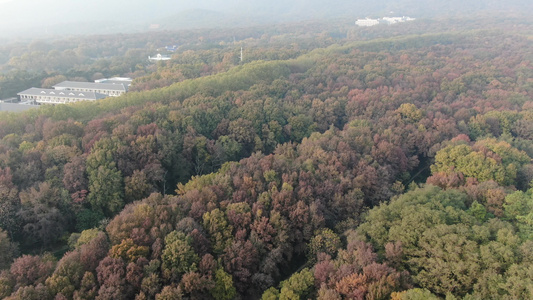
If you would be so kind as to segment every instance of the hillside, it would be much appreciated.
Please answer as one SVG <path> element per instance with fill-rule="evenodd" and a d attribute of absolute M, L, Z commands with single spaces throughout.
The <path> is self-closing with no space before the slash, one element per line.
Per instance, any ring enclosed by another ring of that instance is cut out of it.
<path fill-rule="evenodd" d="M 233 32 L 181 32 L 182 43 L 170 62 L 147 66 L 135 62 L 135 52 L 129 52 L 130 62 L 138 71 L 133 91 L 115 99 L 43 107 L 19 114 L 0 113 L 0 285 L 0 297 L 8 299 L 486 299 L 532 299 L 533 188 L 533 102 L 532 25 L 528 20 L 509 19 L 499 23 L 484 18 L 443 24 L 420 23 L 398 27 L 379 26 L 371 29 L 331 28 L 310 24 L 262 29 L 238 41 L 226 42 Z M 78 47 L 78 40 L 29 46 L 75 53 L 84 65 L 75 70 L 46 61 L 33 72 L 45 77 L 94 74 L 96 63 L 67 47 Z M 151 40 L 143 35 L 88 38 L 103 42 L 94 54 L 112 53 L 114 39 L 141 44 Z M 23 65 L 27 56 L 6 59 L 5 69 Z M 242 63 L 234 52 L 241 42 L 247 48 L 247 58 Z M 109 59 L 113 64 L 100 63 L 110 72 L 129 69 L 113 68 L 123 60 Z"/>

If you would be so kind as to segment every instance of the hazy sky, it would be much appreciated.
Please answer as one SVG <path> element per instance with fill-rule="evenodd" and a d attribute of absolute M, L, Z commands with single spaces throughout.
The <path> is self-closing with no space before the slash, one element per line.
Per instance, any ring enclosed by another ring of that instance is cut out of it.
<path fill-rule="evenodd" d="M 0 0 L 0 36 L 9 33 L 16 36 L 24 27 L 26 34 L 30 32 L 37 36 L 68 29 L 76 33 L 76 28 L 82 28 L 86 31 L 104 32 L 109 31 L 138 31 L 148 28 L 149 24 L 172 20 L 173 14 L 178 18 L 185 18 L 183 13 L 194 9 L 207 9 L 217 12 L 225 22 L 231 17 L 240 16 L 253 20 L 279 21 L 323 17 L 349 16 L 355 19 L 367 16 L 382 16 L 392 10 L 397 14 L 415 17 L 462 13 L 466 14 L 490 9 L 497 13 L 507 8 L 522 11 L 532 9 L 533 0 L 386 0 L 224 0 L 149 0 L 131 0 L 127 1 L 107 0 Z M 201 15 L 194 14 L 195 20 L 200 19 L 197 23 L 201 23 Z M 208 15 L 212 22 L 213 13 Z"/>

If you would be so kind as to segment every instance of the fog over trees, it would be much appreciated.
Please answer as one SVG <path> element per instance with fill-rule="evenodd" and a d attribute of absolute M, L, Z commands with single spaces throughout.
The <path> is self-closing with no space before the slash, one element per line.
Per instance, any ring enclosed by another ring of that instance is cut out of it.
<path fill-rule="evenodd" d="M 18 37 L 22 34 L 37 37 L 60 34 L 136 32 L 148 30 L 150 24 L 159 24 L 159 29 L 167 29 L 246 26 L 279 22 L 341 17 L 362 18 L 369 16 L 379 17 L 391 14 L 408 15 L 413 17 L 464 16 L 482 12 L 500 14 L 506 12 L 518 13 L 532 11 L 533 4 L 527 0 L 492 1 L 456 0 L 445 1 L 437 0 L 379 0 L 375 1 L 347 0 L 322 1 L 316 0 L 275 0 L 271 1 L 255 0 L 234 0 L 224 1 L 210 0 L 188 1 L 155 0 L 151 1 L 135 0 L 126 2 L 99 0 L 1 0 L 0 5 L 0 36 Z"/>

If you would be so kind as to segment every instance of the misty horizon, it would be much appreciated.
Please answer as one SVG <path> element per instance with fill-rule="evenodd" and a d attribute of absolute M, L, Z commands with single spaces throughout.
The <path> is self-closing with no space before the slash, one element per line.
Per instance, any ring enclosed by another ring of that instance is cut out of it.
<path fill-rule="evenodd" d="M 74 2 L 66 0 L 0 0 L 0 37 L 42 37 L 65 34 L 122 33 L 149 31 L 151 24 L 157 24 L 156 29 L 174 30 L 178 29 L 237 26 L 251 26 L 281 22 L 328 18 L 349 17 L 354 19 L 368 17 L 380 17 L 392 14 L 400 16 L 427 17 L 487 12 L 495 13 L 528 11 L 532 4 L 524 0 L 515 0 L 502 3 L 495 1 L 480 2 L 452 0 L 454 1 L 384 0 L 370 2 L 360 1 L 337 0 L 332 2 L 295 0 L 291 1 L 256 1 L 232 0 L 223 2 L 211 0 L 203 0 L 193 3 L 186 1 L 155 0 L 150 2 L 140 1 L 131 1 L 126 5 L 122 3 L 99 0 L 83 0 Z"/>

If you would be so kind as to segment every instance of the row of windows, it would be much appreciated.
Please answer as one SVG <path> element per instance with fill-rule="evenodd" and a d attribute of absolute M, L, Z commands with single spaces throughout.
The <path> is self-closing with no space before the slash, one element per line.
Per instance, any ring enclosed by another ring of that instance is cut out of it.
<path fill-rule="evenodd" d="M 22 99 L 35 100 L 43 98 L 41 99 L 48 99 L 57 100 L 64 99 L 66 98 L 60 96 L 60 97 L 47 96 L 41 95 L 43 96 L 37 95 L 20 95 L 20 98 Z M 112 96 L 118 96 L 124 93 L 122 92 L 112 91 L 107 95 Z M 75 99 L 67 98 L 67 100 L 78 101 L 84 99 Z M 70 93 L 67 95 L 72 96 L 77 96 L 73 93 Z M 61 92 L 60 91 L 59 95 L 65 95 L 66 97 L 65 93 Z M 85 95 L 81 93 L 80 92 L 78 96 L 85 96 Z M 99 89 L 98 93 L 106 94 L 107 93 L 101 92 Z M 55 95 L 54 91 L 49 93 Z M 42 91 L 41 93 L 45 94 L 46 92 Z M 87 89 L 82 90 L 87 92 Z M 82 91 L 81 89 L 78 91 Z"/>
<path fill-rule="evenodd" d="M 121 91 L 116 91 L 102 90 L 84 89 L 79 88 L 77 89 L 71 89 L 77 91 L 93 92 L 105 94 L 114 95 L 119 95 L 125 92 Z"/>
<path fill-rule="evenodd" d="M 37 101 L 48 102 L 53 102 L 57 103 L 58 102 L 63 103 L 67 103 L 80 101 L 85 100 L 93 100 L 91 99 L 87 99 L 71 98 L 57 97 L 53 97 L 45 96 L 47 97 L 39 96 L 25 95 L 21 95 L 21 99 L 33 100 Z"/>

